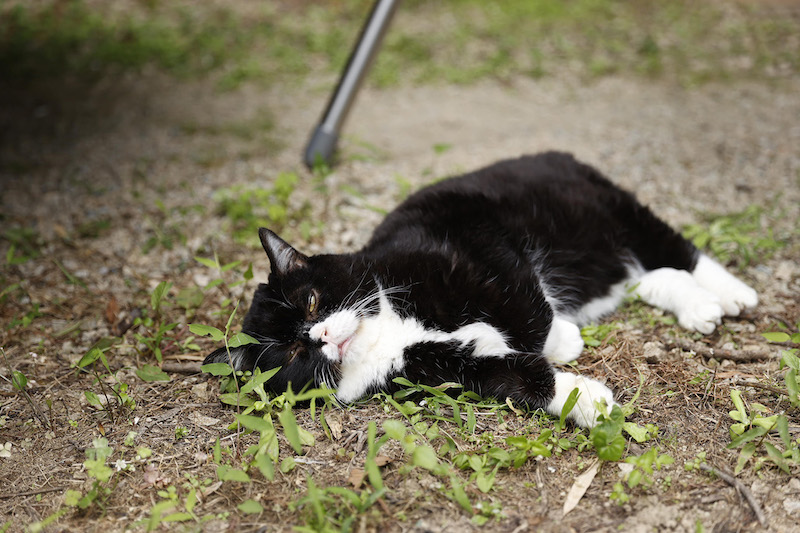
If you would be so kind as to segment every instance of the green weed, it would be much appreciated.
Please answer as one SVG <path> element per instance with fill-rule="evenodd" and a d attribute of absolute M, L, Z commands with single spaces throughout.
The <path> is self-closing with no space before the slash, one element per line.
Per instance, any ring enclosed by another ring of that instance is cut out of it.
<path fill-rule="evenodd" d="M 786 244 L 775 239 L 771 228 L 765 226 L 766 215 L 763 207 L 754 204 L 741 212 L 723 215 L 705 215 L 704 223 L 684 226 L 683 235 L 694 243 L 698 248 L 707 250 L 721 262 L 727 264 L 736 264 L 741 270 L 747 266 L 755 259 L 764 260 Z"/>
<path fill-rule="evenodd" d="M 671 76 L 688 85 L 740 77 L 786 76 L 800 72 L 800 60 L 792 46 L 796 22 L 747 5 L 722 7 L 676 0 L 651 4 L 590 0 L 556 3 L 545 0 L 510 0 L 499 3 L 476 0 L 449 0 L 440 2 L 418 2 L 398 11 L 369 78 L 380 87 L 432 82 L 471 83 L 488 77 L 506 79 L 512 76 L 539 77 L 568 69 L 588 78 L 622 72 L 646 76 Z M 0 13 L 0 68 L 8 80 L 57 77 L 72 74 L 85 79 L 98 79 L 104 74 L 152 65 L 180 77 L 214 74 L 220 90 L 232 90 L 249 81 L 298 80 L 313 70 L 338 71 L 343 65 L 372 2 L 364 1 L 315 3 L 296 10 L 284 9 L 277 2 L 265 2 L 260 9 L 241 13 L 230 7 L 193 8 L 164 1 L 114 10 L 80 0 L 32 3 L 16 0 Z"/>
<path fill-rule="evenodd" d="M 296 188 L 299 178 L 295 173 L 279 173 L 271 188 L 260 188 L 236 186 L 218 191 L 215 195 L 215 199 L 218 203 L 218 212 L 230 220 L 234 239 L 241 243 L 250 243 L 260 227 L 267 227 L 280 234 L 292 224 L 297 224 L 306 241 L 311 235 L 312 228 L 309 222 L 311 206 L 307 201 L 299 206 L 292 206 L 290 199 Z"/>

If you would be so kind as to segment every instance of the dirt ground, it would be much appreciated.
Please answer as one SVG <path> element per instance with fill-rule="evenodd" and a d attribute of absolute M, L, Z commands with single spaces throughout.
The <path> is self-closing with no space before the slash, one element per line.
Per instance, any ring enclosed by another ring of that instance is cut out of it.
<path fill-rule="evenodd" d="M 496 531 L 800 531 L 800 469 L 784 473 L 769 463 L 746 467 L 736 478 L 751 491 L 769 526 L 760 524 L 746 500 L 729 483 L 683 466 L 704 451 L 709 464 L 732 473 L 739 450 L 728 450 L 732 389 L 739 388 L 748 403 L 761 402 L 770 414 L 788 409 L 773 391 L 784 383 L 778 365 L 780 347 L 767 343 L 760 334 L 800 322 L 800 80 L 730 82 L 685 88 L 657 81 L 610 76 L 587 84 L 566 76 L 464 85 L 364 89 L 347 124 L 340 162 L 322 182 L 300 166 L 301 150 L 326 101 L 332 78 L 317 79 L 289 88 L 247 86 L 222 94 L 209 83 L 173 80 L 154 73 L 86 87 L 76 83 L 0 90 L 0 221 L 4 229 L 30 228 L 23 238 L 0 240 L 2 256 L 30 258 L 3 263 L 0 290 L 20 284 L 3 296 L 0 312 L 3 377 L 18 369 L 28 377 L 28 393 L 53 424 L 48 430 L 6 379 L 0 382 L 0 444 L 11 442 L 10 457 L 0 458 L 0 529 L 17 532 L 63 508 L 66 490 L 88 491 L 92 483 L 82 465 L 93 440 L 104 435 L 117 458 L 136 464 L 136 470 L 115 472 L 109 499 L 84 511 L 69 508 L 47 531 L 121 531 L 147 518 L 170 485 L 184 498 L 186 479 L 211 479 L 195 512 L 208 521 L 160 524 L 160 530 L 279 531 L 303 524 L 309 516 L 289 505 L 305 495 L 308 475 L 320 486 L 347 486 L 351 471 L 364 465 L 366 423 L 391 417 L 377 400 L 330 414 L 338 428 L 331 440 L 305 410 L 298 410 L 298 420 L 317 440 L 292 470 L 270 482 L 253 475 L 253 483 L 217 482 L 210 456 L 216 439 L 231 448 L 233 412 L 217 403 L 217 379 L 194 371 L 213 344 L 200 338 L 200 352 L 180 347 L 193 321 L 223 327 L 226 319 L 214 314 L 228 298 L 247 300 L 255 284 L 265 280 L 267 263 L 254 234 L 248 244 L 234 243 L 229 222 L 218 209 L 215 191 L 238 185 L 270 187 L 280 171 L 295 171 L 301 179 L 292 203 L 309 202 L 308 218 L 319 227 L 305 240 L 294 226 L 285 231 L 306 252 L 353 250 L 365 242 L 378 220 L 411 188 L 503 158 L 550 149 L 570 151 L 631 190 L 674 226 L 707 222 L 703 215 L 740 212 L 753 205 L 762 207 L 759 232 L 785 245 L 734 271 L 760 292 L 759 308 L 726 323 L 706 338 L 693 337 L 694 351 L 676 341 L 677 328 L 649 309 L 627 308 L 608 320 L 621 322 L 612 341 L 584 353 L 577 368 L 609 383 L 621 401 L 629 401 L 644 380 L 633 421 L 659 425 L 658 447 L 676 460 L 650 489 L 631 490 L 631 500 L 622 506 L 608 498 L 622 471 L 616 463 L 605 463 L 575 510 L 562 517 L 565 495 L 594 454 L 572 450 L 499 473 L 494 489 L 484 496 L 471 484 L 466 491 L 473 501 L 493 502 L 502 511 L 482 529 Z M 441 480 L 423 471 L 403 472 L 403 450 L 389 448 L 383 474 L 388 491 L 379 504 L 358 517 L 354 527 L 361 531 L 466 531 L 480 529 L 460 507 L 441 493 Z M 173 283 L 164 312 L 178 325 L 163 349 L 170 382 L 143 382 L 133 370 L 156 359 L 138 350 L 133 319 L 147 310 L 152 289 L 162 280 Z M 126 383 L 137 407 L 114 418 L 87 403 L 84 391 L 99 390 L 91 375 L 70 368 L 97 340 L 118 335 L 124 343 L 107 353 L 117 381 Z M 177 304 L 180 290 L 206 285 L 216 274 L 192 258 L 215 255 L 223 262 L 253 262 L 254 279 L 243 285 L 209 290 L 192 317 Z M 499 437 L 528 429 L 538 415 L 518 416 L 507 410 L 488 418 L 486 432 Z M 137 461 L 124 440 L 131 430 L 154 455 Z M 264 114 L 274 126 L 266 132 L 234 128 Z M 259 500 L 264 510 L 252 516 L 236 509 L 246 499 Z M 800 415 L 789 408 L 790 432 L 797 439 Z M 646 449 L 630 440 L 630 453 Z M 293 453 L 281 440 L 282 454 Z"/>

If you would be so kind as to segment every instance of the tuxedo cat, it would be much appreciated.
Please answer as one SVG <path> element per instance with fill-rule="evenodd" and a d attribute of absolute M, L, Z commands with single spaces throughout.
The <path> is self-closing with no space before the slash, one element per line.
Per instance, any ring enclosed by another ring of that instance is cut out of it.
<path fill-rule="evenodd" d="M 628 293 L 675 314 L 681 327 L 710 334 L 724 315 L 734 316 L 758 303 L 756 293 L 707 256 L 593 168 L 564 153 L 551 152 L 500 162 L 464 176 L 447 179 L 413 194 L 383 220 L 364 249 L 350 254 L 305 256 L 266 228 L 258 232 L 271 266 L 268 283 L 258 286 L 242 329 L 261 342 L 229 350 L 217 349 L 205 362 L 229 362 L 238 370 L 282 368 L 267 384 L 280 393 L 291 383 L 295 391 L 307 384 L 332 386 L 341 402 L 352 402 L 378 391 L 396 391 L 395 376 L 430 385 L 454 381 L 482 395 L 506 398 L 558 416 L 570 392 L 577 387 L 581 395 L 569 418 L 582 427 L 593 427 L 599 413 L 595 401 L 615 402 L 611 390 L 596 380 L 553 368 L 553 364 L 576 360 L 583 348 L 579 327 L 610 313 Z"/>

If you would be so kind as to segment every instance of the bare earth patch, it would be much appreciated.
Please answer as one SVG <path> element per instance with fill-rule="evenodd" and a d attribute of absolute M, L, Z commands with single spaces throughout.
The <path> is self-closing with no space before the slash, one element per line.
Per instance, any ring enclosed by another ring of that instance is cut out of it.
<path fill-rule="evenodd" d="M 739 213 L 753 205 L 760 207 L 753 238 L 769 238 L 783 246 L 730 266 L 761 294 L 757 310 L 726 322 L 710 337 L 691 337 L 668 318 L 634 302 L 606 321 L 620 323 L 577 361 L 581 372 L 608 382 L 622 403 L 640 392 L 631 421 L 658 426 L 658 437 L 644 444 L 626 441 L 627 454 L 639 455 L 654 445 L 676 461 L 653 474 L 653 486 L 628 490 L 631 499 L 622 504 L 609 498 L 623 471 L 619 463 L 605 462 L 575 510 L 561 517 L 567 491 L 595 457 L 591 449 L 555 448 L 552 456 L 498 471 L 493 488 L 484 495 L 464 470 L 460 475 L 477 515 L 486 514 L 490 531 L 763 531 L 752 508 L 735 488 L 699 469 L 683 468 L 703 451 L 708 464 L 733 473 L 740 450 L 728 450 L 732 388 L 741 390 L 747 405 L 762 403 L 768 416 L 785 410 L 792 439 L 799 438 L 800 414 L 775 392 L 784 386 L 778 347 L 760 335 L 800 322 L 800 95 L 799 80 L 718 83 L 688 90 L 664 83 L 609 77 L 587 85 L 562 77 L 471 85 L 364 90 L 347 127 L 340 164 L 323 179 L 300 167 L 301 149 L 323 105 L 329 80 L 314 80 L 290 89 L 244 87 L 225 94 L 202 82 L 178 82 L 155 75 L 100 84 L 89 90 L 81 86 L 2 92 L 0 164 L 3 256 L 0 314 L 3 377 L 18 369 L 28 377 L 27 392 L 53 426 L 46 429 L 23 397 L 5 380 L 0 382 L 0 445 L 10 441 L 10 457 L 0 458 L 0 530 L 18 531 L 64 508 L 48 531 L 119 531 L 134 526 L 145 530 L 159 501 L 174 500 L 180 512 L 191 489 L 199 496 L 192 520 L 152 523 L 158 530 L 280 531 L 310 523 L 314 510 L 293 505 L 307 494 L 309 478 L 318 487 L 350 487 L 365 464 L 367 424 L 402 417 L 379 400 L 325 413 L 330 437 L 307 408 L 294 410 L 299 424 L 316 439 L 300 456 L 280 434 L 280 457 L 293 457 L 294 467 L 268 481 L 254 469 L 249 483 L 219 480 L 213 450 L 216 441 L 240 467 L 241 453 L 258 439 L 229 430 L 234 411 L 219 404 L 217 379 L 198 373 L 199 363 L 214 345 L 198 337 L 199 351 L 187 346 L 190 322 L 223 327 L 236 300 L 241 298 L 239 317 L 256 283 L 265 281 L 267 262 L 254 234 L 247 244 L 234 243 L 229 213 L 220 213 L 218 191 L 238 186 L 271 189 L 280 171 L 294 171 L 300 179 L 287 205 L 312 223 L 306 232 L 290 217 L 282 232 L 307 252 L 352 250 L 364 243 L 373 227 L 407 192 L 435 179 L 522 154 L 554 148 L 572 152 L 632 191 L 673 225 L 710 224 L 703 214 Z M 448 479 L 411 467 L 402 447 L 392 441 L 383 448 L 385 495 L 361 514 L 344 504 L 335 508 L 360 531 L 466 531 L 480 529 L 472 515 L 447 495 Z M 800 520 L 800 467 L 794 463 L 787 474 L 768 461 L 756 469 L 752 461 L 736 478 L 751 491 L 772 531 L 796 531 Z M 536 436 L 555 422 L 544 415 L 478 407 L 476 433 L 468 436 L 451 423 L 440 425 L 463 451 L 488 443 L 503 447 L 508 435 Z M 153 329 L 134 320 L 151 316 L 151 291 L 163 281 L 172 283 L 161 310 L 165 323 L 176 323 L 161 345 L 169 382 L 143 382 L 134 371 L 157 360 L 135 335 L 151 335 Z M 111 446 L 109 492 L 83 510 L 64 505 L 68 489 L 87 494 L 94 479 L 83 464 L 99 436 Z M 114 378 L 102 370 L 103 386 L 91 374 L 71 368 L 99 339 L 114 336 L 123 340 L 106 353 Z M 124 382 L 136 408 L 116 410 L 113 418 L 86 399 L 85 390 L 97 393 Z M 217 256 L 221 263 L 244 262 L 222 274 L 194 260 Z M 236 506 L 252 498 L 263 510 L 250 515 Z M 254 279 L 232 287 L 252 261 Z M 226 283 L 197 292 L 219 277 Z"/>

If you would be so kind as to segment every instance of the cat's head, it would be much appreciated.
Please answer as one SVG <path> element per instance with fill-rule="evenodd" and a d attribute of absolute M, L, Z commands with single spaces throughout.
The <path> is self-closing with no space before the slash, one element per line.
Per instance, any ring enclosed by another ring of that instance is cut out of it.
<path fill-rule="evenodd" d="M 363 262 L 350 255 L 327 255 L 307 256 L 299 252 L 271 231 L 261 227 L 258 234 L 269 259 L 271 271 L 267 283 L 258 285 L 241 330 L 258 340 L 260 344 L 249 344 L 227 350 L 223 346 L 207 356 L 205 363 L 230 362 L 235 370 L 252 370 L 257 367 L 264 371 L 278 367 L 282 369 L 266 383 L 274 392 L 284 392 L 290 382 L 296 392 L 309 383 L 318 386 L 325 384 L 335 389 L 341 374 L 341 365 L 358 330 L 362 318 L 372 312 L 376 283 L 367 272 Z"/>

